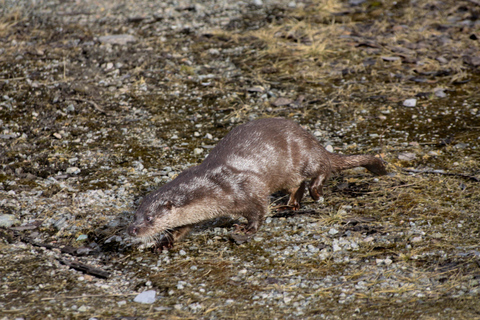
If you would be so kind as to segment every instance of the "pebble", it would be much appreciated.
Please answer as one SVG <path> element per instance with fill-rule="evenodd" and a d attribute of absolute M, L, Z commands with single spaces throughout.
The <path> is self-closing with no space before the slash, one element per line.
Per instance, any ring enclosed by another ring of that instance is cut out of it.
<path fill-rule="evenodd" d="M 422 241 L 422 237 L 421 236 L 417 236 L 417 237 L 412 238 L 411 242 L 413 243 L 417 243 Z"/>
<path fill-rule="evenodd" d="M 78 310 L 80 312 L 86 312 L 88 309 L 88 307 L 84 305 L 83 305 L 79 307 Z"/>
<path fill-rule="evenodd" d="M 407 161 L 411 161 L 415 159 L 416 158 L 416 154 L 409 152 L 405 152 L 398 155 L 398 157 L 399 160 Z"/>
<path fill-rule="evenodd" d="M 73 104 L 69 104 L 65 110 L 67 113 L 70 113 L 75 111 L 75 108 Z"/>
<path fill-rule="evenodd" d="M 329 231 L 329 234 L 332 235 L 338 234 L 339 232 L 337 229 L 333 228 L 332 227 Z"/>
<path fill-rule="evenodd" d="M 8 228 L 14 226 L 12 225 L 17 224 L 21 222 L 12 214 L 3 214 L 1 215 L 0 216 L 0 227 Z"/>
<path fill-rule="evenodd" d="M 133 301 L 138 303 L 147 304 L 151 304 L 155 302 L 156 295 L 156 291 L 154 290 L 149 290 L 141 293 L 136 296 Z"/>
<path fill-rule="evenodd" d="M 374 237 L 370 236 L 366 237 L 364 240 L 364 242 L 368 242 L 366 243 L 374 241 Z"/>
<path fill-rule="evenodd" d="M 417 102 L 417 99 L 411 98 L 413 99 L 407 99 L 403 102 L 403 106 L 408 107 L 415 107 Z"/>
<path fill-rule="evenodd" d="M 69 167 L 68 169 L 67 167 L 66 173 L 69 174 L 77 174 L 81 172 L 81 171 L 82 170 L 77 167 Z"/>
<path fill-rule="evenodd" d="M 441 98 L 445 98 L 447 95 L 444 91 L 443 89 L 437 89 L 439 90 L 435 90 L 434 93 L 435 96 Z"/>
<path fill-rule="evenodd" d="M 135 42 L 138 40 L 135 36 L 127 34 L 121 34 L 117 35 L 113 35 L 101 36 L 98 39 L 100 42 L 105 43 L 113 44 L 124 45 L 128 44 L 130 42 Z"/>

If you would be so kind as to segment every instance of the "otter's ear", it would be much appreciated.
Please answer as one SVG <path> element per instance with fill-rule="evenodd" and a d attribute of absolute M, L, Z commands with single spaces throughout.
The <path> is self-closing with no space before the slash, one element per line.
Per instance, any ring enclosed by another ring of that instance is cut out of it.
<path fill-rule="evenodd" d="M 169 199 L 165 204 L 166 208 L 169 210 L 171 210 L 173 206 L 173 204 Z"/>

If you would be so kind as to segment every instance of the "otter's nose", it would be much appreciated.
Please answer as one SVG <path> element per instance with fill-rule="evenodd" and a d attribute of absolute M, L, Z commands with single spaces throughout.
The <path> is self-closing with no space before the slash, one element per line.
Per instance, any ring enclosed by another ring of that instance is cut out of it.
<path fill-rule="evenodd" d="M 137 234 L 137 227 L 132 224 L 128 227 L 127 231 L 130 236 L 136 236 Z"/>

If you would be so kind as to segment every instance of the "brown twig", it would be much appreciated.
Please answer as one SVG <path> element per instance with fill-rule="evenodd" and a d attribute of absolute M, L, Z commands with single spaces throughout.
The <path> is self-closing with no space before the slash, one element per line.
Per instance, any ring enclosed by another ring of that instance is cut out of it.
<path fill-rule="evenodd" d="M 109 278 L 110 274 L 110 272 L 108 272 L 102 269 L 96 268 L 86 264 L 81 263 L 77 261 L 70 261 L 58 258 L 56 259 L 61 263 L 74 269 L 90 275 L 105 279 Z"/>

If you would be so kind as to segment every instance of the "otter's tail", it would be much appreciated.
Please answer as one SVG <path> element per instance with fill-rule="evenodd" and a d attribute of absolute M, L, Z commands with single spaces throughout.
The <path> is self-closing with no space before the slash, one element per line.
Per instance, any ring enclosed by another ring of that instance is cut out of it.
<path fill-rule="evenodd" d="M 377 175 L 386 175 L 387 173 L 385 166 L 382 160 L 372 155 L 345 155 L 330 153 L 330 161 L 334 172 L 338 172 L 347 169 L 358 167 L 363 167 L 373 173 Z"/>

